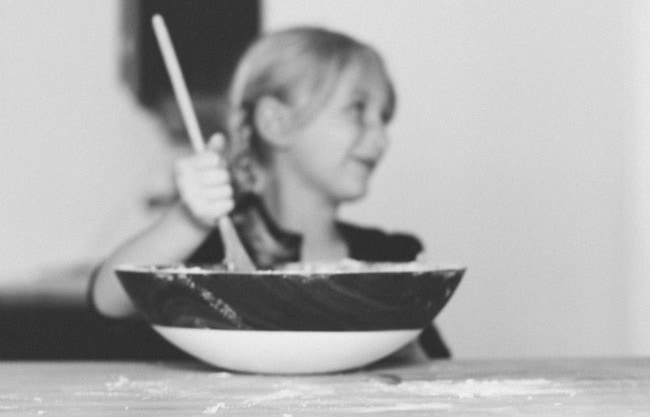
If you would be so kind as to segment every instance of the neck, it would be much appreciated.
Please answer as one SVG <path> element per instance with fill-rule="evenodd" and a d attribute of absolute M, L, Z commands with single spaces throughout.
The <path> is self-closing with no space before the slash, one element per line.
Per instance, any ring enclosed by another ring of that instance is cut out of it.
<path fill-rule="evenodd" d="M 281 180 L 277 176 L 269 175 L 262 193 L 262 197 L 271 216 L 280 228 L 292 232 L 299 233 L 303 240 L 301 255 L 302 261 L 313 261 L 317 260 L 326 261 L 336 260 L 347 257 L 347 248 L 336 226 L 337 220 L 338 204 L 325 198 L 311 187 L 286 178 Z"/>

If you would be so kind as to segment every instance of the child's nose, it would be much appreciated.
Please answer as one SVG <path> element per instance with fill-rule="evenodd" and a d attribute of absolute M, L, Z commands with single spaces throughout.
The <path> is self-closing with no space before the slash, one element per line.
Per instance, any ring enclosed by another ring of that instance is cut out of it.
<path fill-rule="evenodd" d="M 361 144 L 362 149 L 366 152 L 368 156 L 376 158 L 380 157 L 384 152 L 388 146 L 389 139 L 384 125 L 382 122 L 368 124 Z"/>

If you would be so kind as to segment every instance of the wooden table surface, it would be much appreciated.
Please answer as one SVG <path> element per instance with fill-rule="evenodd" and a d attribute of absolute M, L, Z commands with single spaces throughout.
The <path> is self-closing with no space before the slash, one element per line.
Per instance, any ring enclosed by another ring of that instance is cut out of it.
<path fill-rule="evenodd" d="M 436 361 L 418 365 L 385 364 L 351 372 L 328 375 L 292 376 L 249 375 L 220 371 L 197 362 L 43 361 L 0 361 L 0 415 L 17 416 L 88 416 L 98 415 L 171 416 L 276 416 L 280 417 L 377 415 L 390 416 L 650 416 L 650 358 L 626 359 L 468 360 Z"/>

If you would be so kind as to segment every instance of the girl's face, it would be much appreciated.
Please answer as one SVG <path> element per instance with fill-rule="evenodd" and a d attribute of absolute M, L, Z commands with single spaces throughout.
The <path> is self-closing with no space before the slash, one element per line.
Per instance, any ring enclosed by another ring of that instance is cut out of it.
<path fill-rule="evenodd" d="M 360 65 L 355 65 L 344 73 L 336 89 L 324 107 L 307 123 L 291 130 L 285 161 L 293 172 L 293 177 L 303 186 L 315 190 L 334 203 L 358 199 L 366 193 L 370 176 L 386 150 L 388 143 L 386 128 L 387 110 L 389 98 L 387 88 L 377 71 L 369 71 Z"/>

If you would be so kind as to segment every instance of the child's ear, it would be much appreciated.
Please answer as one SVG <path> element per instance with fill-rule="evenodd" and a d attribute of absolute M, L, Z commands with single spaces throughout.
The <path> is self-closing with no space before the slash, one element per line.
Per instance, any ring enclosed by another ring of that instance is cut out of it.
<path fill-rule="evenodd" d="M 278 147 L 284 147 L 288 145 L 289 139 L 287 134 L 290 128 L 291 118 L 290 107 L 274 97 L 269 96 L 265 96 L 259 99 L 255 107 L 254 116 L 254 123 L 260 137 L 271 145 Z"/>

